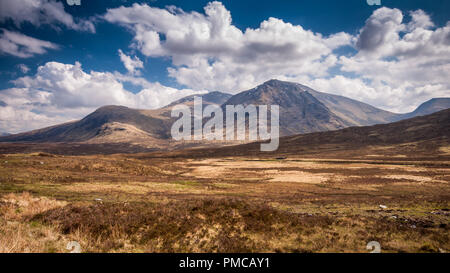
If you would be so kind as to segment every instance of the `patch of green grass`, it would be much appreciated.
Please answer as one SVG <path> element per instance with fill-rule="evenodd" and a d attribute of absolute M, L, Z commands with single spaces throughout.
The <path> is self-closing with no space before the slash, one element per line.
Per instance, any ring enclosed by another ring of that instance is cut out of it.
<path fill-rule="evenodd" d="M 29 223 L 30 227 L 34 228 L 38 228 L 42 226 L 42 224 L 40 222 L 36 221 L 30 221 Z"/>
<path fill-rule="evenodd" d="M 8 193 L 23 192 L 25 189 L 23 185 L 19 184 L 4 183 L 0 183 L 0 193 Z"/>

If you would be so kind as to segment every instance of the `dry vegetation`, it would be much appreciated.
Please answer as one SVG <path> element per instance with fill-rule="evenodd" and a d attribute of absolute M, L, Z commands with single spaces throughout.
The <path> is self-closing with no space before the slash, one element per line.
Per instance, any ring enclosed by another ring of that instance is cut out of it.
<path fill-rule="evenodd" d="M 83 252 L 367 252 L 366 243 L 374 240 L 380 242 L 383 252 L 444 252 L 450 250 L 449 216 L 450 183 L 449 160 L 445 154 L 420 160 L 408 154 L 397 154 L 386 159 L 381 155 L 384 150 L 379 148 L 375 150 L 366 149 L 357 156 L 329 158 L 298 157 L 290 155 L 285 159 L 246 157 L 199 158 L 184 156 L 168 158 L 145 154 L 140 155 L 68 156 L 41 153 L 0 155 L 0 252 L 68 252 L 65 247 L 69 241 L 79 241 Z"/>

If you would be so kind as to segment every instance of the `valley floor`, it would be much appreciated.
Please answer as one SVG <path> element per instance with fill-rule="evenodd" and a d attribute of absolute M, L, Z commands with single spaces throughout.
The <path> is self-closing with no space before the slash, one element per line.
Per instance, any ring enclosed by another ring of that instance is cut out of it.
<path fill-rule="evenodd" d="M 367 155 L 356 158 L 344 157 L 334 158 L 288 156 L 284 158 L 232 157 L 206 158 L 173 157 L 154 157 L 146 155 L 113 155 L 69 156 L 35 153 L 33 154 L 0 154 L 0 252 L 68 252 L 65 247 L 69 241 L 78 241 L 83 252 L 369 252 L 365 246 L 371 241 L 380 242 L 382 252 L 450 252 L 450 162 L 447 157 L 429 157 L 417 160 L 404 156 L 385 158 L 379 155 Z"/>

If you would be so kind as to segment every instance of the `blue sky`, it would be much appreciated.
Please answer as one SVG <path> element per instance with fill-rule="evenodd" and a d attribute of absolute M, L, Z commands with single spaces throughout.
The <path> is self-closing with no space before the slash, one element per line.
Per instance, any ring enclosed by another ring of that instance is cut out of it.
<path fill-rule="evenodd" d="M 157 108 L 185 95 L 217 90 L 234 94 L 273 78 L 303 83 L 321 91 L 348 96 L 391 111 L 400 112 L 410 111 L 423 101 L 435 97 L 449 96 L 450 34 L 450 0 L 381 0 L 382 6 L 369 6 L 365 0 L 330 1 L 326 0 L 308 1 L 225 0 L 220 2 L 202 1 L 129 1 L 125 0 L 95 1 L 81 0 L 81 6 L 69 6 L 66 1 L 46 0 L 27 1 L 21 0 L 4 0 L 0 5 L 0 132 L 15 132 L 38 128 L 81 117 L 103 104 L 118 104 L 140 108 Z"/>
<path fill-rule="evenodd" d="M 81 62 L 86 70 L 126 72 L 117 54 L 117 49 L 121 48 L 126 51 L 133 36 L 125 29 L 119 26 L 103 22 L 96 24 L 96 34 L 64 29 L 56 30 L 52 25 L 45 25 L 38 27 L 26 22 L 22 27 L 18 28 L 10 20 L 0 23 L 0 28 L 5 28 L 9 30 L 18 30 L 22 33 L 44 40 L 51 41 L 62 46 L 61 50 L 51 51 L 43 55 L 37 55 L 32 58 L 23 59 L 1 54 L 0 71 L 0 88 L 12 87 L 11 81 L 20 75 L 19 69 L 15 71 L 10 69 L 20 64 L 26 64 L 30 69 L 30 73 L 34 73 L 38 66 L 50 61 L 55 61 L 67 63 Z M 222 1 L 233 17 L 233 24 L 243 30 L 247 28 L 257 28 L 261 22 L 270 17 L 276 17 L 296 25 L 301 25 L 307 29 L 327 35 L 341 31 L 356 34 L 370 15 L 379 6 L 369 6 L 365 0 L 349 0 L 343 1 L 323 0 L 313 1 L 309 0 L 285 1 L 254 0 L 234 1 L 228 1 Z M 187 1 L 183 0 L 175 1 L 139 1 L 105 0 L 91 1 L 84 0 L 80 5 L 69 6 L 66 1 L 61 1 L 65 7 L 65 11 L 75 17 L 87 18 L 105 13 L 108 8 L 116 8 L 123 5 L 128 6 L 134 3 L 146 3 L 151 6 L 163 8 L 169 5 L 174 5 L 186 11 L 192 11 L 203 12 L 203 8 L 209 1 Z M 437 25 L 445 25 L 450 16 L 450 2 L 443 0 L 426 1 L 422 0 L 383 0 L 382 5 L 406 11 L 420 9 L 426 11 Z M 147 58 L 137 53 L 145 62 L 144 77 L 152 81 L 157 81 L 172 86 L 180 87 L 175 80 L 168 77 L 167 67 L 171 66 L 170 60 L 163 58 Z"/>

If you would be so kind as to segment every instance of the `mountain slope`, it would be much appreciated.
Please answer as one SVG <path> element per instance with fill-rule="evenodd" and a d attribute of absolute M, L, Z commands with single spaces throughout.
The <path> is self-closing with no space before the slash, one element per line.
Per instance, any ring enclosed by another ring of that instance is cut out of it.
<path fill-rule="evenodd" d="M 105 125 L 115 122 L 123 123 L 131 125 L 145 132 L 150 136 L 158 138 L 167 138 L 167 126 L 163 121 L 141 114 L 139 110 L 132 109 L 121 106 L 106 106 L 98 109 L 81 120 L 24 133 L 1 138 L 1 141 L 16 141 L 39 142 L 80 142 L 87 141 L 101 134 Z"/>
<path fill-rule="evenodd" d="M 214 104 L 215 105 L 220 105 L 233 96 L 230 94 L 215 91 L 204 94 L 200 95 L 192 95 L 185 97 L 173 102 L 166 106 L 159 109 L 151 110 L 141 110 L 142 114 L 155 118 L 161 119 L 168 123 L 172 124 L 176 120 L 171 117 L 171 111 L 174 106 L 181 104 L 191 107 L 191 111 L 193 111 L 194 101 L 194 97 L 201 97 L 202 101 L 203 107 Z"/>
<path fill-rule="evenodd" d="M 387 123 L 397 120 L 401 115 L 386 111 L 358 101 L 342 96 L 324 93 L 316 91 L 307 87 L 303 87 L 307 90 L 316 98 L 330 109 L 335 114 L 353 126 L 360 126 Z"/>
<path fill-rule="evenodd" d="M 301 85 L 275 80 L 271 80 L 253 89 L 239 93 L 228 100 L 224 105 L 234 105 L 241 104 L 245 106 L 252 104 L 255 105 L 279 105 L 280 113 L 280 135 L 288 135 L 318 131 L 334 130 L 347 127 L 353 125 L 342 119 L 335 114 Z"/>
<path fill-rule="evenodd" d="M 78 142 L 101 143 L 126 143 L 141 144 L 146 147 L 153 146 L 159 147 L 164 146 L 163 141 L 167 141 L 170 137 L 170 127 L 175 119 L 171 118 L 171 110 L 172 106 L 182 103 L 188 105 L 193 105 L 194 96 L 188 96 L 163 108 L 155 110 L 144 110 L 132 109 L 122 106 L 105 106 L 98 109 L 81 120 L 19 134 L 2 137 L 0 137 L 0 141 L 5 142 Z M 216 104 L 220 104 L 232 96 L 218 91 L 200 95 L 203 99 L 203 105 Z"/>
<path fill-rule="evenodd" d="M 230 94 L 214 91 L 201 95 L 191 95 L 180 99 L 171 103 L 163 108 L 166 108 L 174 106 L 179 104 L 183 104 L 190 103 L 194 101 L 194 97 L 201 97 L 203 101 L 203 103 L 207 105 L 212 104 L 222 105 L 224 103 L 233 96 Z"/>

